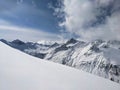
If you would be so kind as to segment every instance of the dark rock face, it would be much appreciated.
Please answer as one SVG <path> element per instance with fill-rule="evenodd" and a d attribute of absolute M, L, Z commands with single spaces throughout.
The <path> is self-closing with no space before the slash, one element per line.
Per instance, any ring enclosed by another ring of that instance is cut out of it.
<path fill-rule="evenodd" d="M 28 53 L 28 54 L 39 58 L 44 59 L 44 58 L 46 55 L 46 53 Z"/>
<path fill-rule="evenodd" d="M 3 39 L 0 39 L 1 42 L 6 43 L 7 41 Z"/>
<path fill-rule="evenodd" d="M 68 50 L 68 46 L 67 48 L 65 44 L 55 49 L 55 53 L 60 51 L 67 50 Z"/>
<path fill-rule="evenodd" d="M 58 43 L 54 43 L 54 44 L 49 47 L 51 48 L 56 47 L 60 45 Z"/>
<path fill-rule="evenodd" d="M 67 44 L 72 44 L 70 43 L 74 44 L 78 41 L 73 38 L 72 38 L 65 43 Z"/>
<path fill-rule="evenodd" d="M 78 42 L 78 41 L 72 38 L 65 43 L 59 47 L 58 46 L 55 50 L 55 54 L 56 53 L 60 51 L 67 50 L 71 47 L 67 47 L 68 44 L 74 44 Z"/>
<path fill-rule="evenodd" d="M 26 44 L 22 41 L 18 39 L 17 39 L 13 41 L 12 42 L 10 42 L 18 45 L 22 45 Z"/>
<path fill-rule="evenodd" d="M 96 52 L 97 52 L 101 51 L 100 50 L 96 45 L 94 45 L 89 49 Z"/>

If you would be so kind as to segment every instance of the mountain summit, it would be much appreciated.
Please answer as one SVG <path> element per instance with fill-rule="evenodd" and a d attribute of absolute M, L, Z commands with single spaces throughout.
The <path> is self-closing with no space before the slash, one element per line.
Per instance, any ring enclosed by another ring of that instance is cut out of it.
<path fill-rule="evenodd" d="M 72 38 L 65 43 L 67 44 L 72 44 L 70 43 L 74 44 L 78 41 L 73 38 Z"/>

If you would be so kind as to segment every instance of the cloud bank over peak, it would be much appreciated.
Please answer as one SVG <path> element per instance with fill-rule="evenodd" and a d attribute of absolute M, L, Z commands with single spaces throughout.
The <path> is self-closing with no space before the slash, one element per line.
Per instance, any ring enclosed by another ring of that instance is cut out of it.
<path fill-rule="evenodd" d="M 120 6 L 120 0 L 62 0 L 62 4 L 63 4 L 59 11 L 61 11 L 61 14 L 65 14 L 59 16 L 64 16 L 64 20 L 63 21 L 59 23 L 61 27 L 64 27 L 67 32 L 75 34 L 79 36 L 80 38 L 89 40 L 98 39 L 115 39 L 120 40 Z"/>

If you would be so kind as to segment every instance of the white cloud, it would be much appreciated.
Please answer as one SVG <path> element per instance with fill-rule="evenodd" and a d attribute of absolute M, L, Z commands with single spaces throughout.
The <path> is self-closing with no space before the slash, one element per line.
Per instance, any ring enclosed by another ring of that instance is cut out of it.
<path fill-rule="evenodd" d="M 73 33 L 80 36 L 81 38 L 86 39 L 92 40 L 95 39 L 116 39 L 120 40 L 120 22 L 120 0 L 63 0 L 63 2 L 64 6 L 60 9 L 65 13 L 65 22 L 64 20 L 61 24 L 60 22 L 60 26 L 64 26 L 69 33 Z M 98 16 L 102 13 L 102 14 L 106 14 L 110 12 L 108 12 L 103 10 L 101 12 L 100 9 L 101 7 L 111 9 L 110 11 L 111 15 L 105 16 L 107 17 L 102 19 L 105 19 L 105 23 L 104 24 L 100 24 L 97 26 L 93 26 L 95 27 L 90 26 L 93 22 L 97 21 L 98 18 L 95 17 Z M 112 5 L 111 6 L 111 7 L 108 6 Z"/>

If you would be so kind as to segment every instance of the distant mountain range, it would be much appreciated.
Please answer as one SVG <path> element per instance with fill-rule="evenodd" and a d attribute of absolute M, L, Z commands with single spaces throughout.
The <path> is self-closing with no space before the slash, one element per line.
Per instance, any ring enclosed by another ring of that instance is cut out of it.
<path fill-rule="evenodd" d="M 24 42 L 18 39 L 11 42 L 7 41 L 3 39 L 0 40 L 1 41 L 10 46 L 26 53 L 33 56 L 43 59 L 51 61 L 65 65 L 79 69 L 83 70 L 90 73 L 109 79 L 116 82 L 120 83 L 120 41 L 114 40 L 105 41 L 103 40 L 96 40 L 89 42 L 87 42 L 76 40 L 73 38 L 62 44 L 59 43 L 53 42 L 49 44 L 42 43 Z"/>

